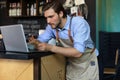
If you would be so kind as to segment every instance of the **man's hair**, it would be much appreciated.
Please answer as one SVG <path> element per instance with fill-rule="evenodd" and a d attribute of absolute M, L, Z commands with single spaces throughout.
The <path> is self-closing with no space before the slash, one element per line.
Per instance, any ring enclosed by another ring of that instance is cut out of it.
<path fill-rule="evenodd" d="M 54 0 L 45 4 L 44 5 L 42 11 L 43 9 L 43 13 L 47 10 L 51 8 L 52 9 L 58 14 L 59 14 L 61 10 L 63 13 L 63 18 L 67 17 L 66 11 L 65 10 L 63 6 L 59 0 Z"/>

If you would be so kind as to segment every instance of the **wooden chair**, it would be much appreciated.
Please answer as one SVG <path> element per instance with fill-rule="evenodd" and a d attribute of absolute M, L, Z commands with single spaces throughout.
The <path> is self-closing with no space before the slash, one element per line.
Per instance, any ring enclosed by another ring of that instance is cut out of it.
<path fill-rule="evenodd" d="M 112 77 L 110 78 L 114 78 L 112 79 L 115 80 L 116 74 L 117 74 L 118 66 L 119 54 L 119 49 L 116 50 L 115 61 L 115 65 L 114 63 L 115 67 L 111 68 L 110 67 L 104 68 L 104 74 L 107 74 L 109 76 L 105 76 L 104 79 Z"/>

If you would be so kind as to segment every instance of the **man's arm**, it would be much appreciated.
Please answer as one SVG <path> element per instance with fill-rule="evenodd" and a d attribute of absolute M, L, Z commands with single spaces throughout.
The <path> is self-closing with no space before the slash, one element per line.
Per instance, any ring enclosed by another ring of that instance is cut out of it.
<path fill-rule="evenodd" d="M 69 47 L 61 47 L 49 44 L 45 43 L 42 43 L 33 37 L 32 37 L 29 39 L 29 43 L 34 45 L 35 47 L 36 48 L 40 51 L 49 51 L 59 54 L 63 55 L 67 57 L 79 57 L 83 54 L 81 53 L 77 50 L 75 48 Z"/>
<path fill-rule="evenodd" d="M 51 52 L 58 53 L 68 57 L 79 57 L 83 54 L 81 53 L 74 48 L 70 47 L 63 47 L 53 46 L 51 50 Z"/>
<path fill-rule="evenodd" d="M 49 51 L 59 54 L 63 55 L 67 57 L 79 57 L 83 54 L 81 53 L 77 50 L 75 48 L 69 47 L 61 47 L 53 45 L 52 45 L 45 43 L 40 43 L 39 42 L 38 47 L 37 49 L 41 51 Z"/>

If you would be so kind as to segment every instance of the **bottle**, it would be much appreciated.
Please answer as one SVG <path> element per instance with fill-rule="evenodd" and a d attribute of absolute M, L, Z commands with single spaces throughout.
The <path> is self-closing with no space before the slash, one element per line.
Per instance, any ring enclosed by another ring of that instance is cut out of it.
<path fill-rule="evenodd" d="M 12 12 L 12 3 L 10 3 L 9 8 L 9 16 L 11 16 Z"/>
<path fill-rule="evenodd" d="M 17 11 L 16 9 L 17 16 L 20 16 L 21 14 L 21 10 L 20 3 L 17 3 Z"/>
<path fill-rule="evenodd" d="M 36 3 L 34 3 L 34 9 L 33 7 L 34 16 L 36 16 Z"/>
<path fill-rule="evenodd" d="M 32 17 L 34 14 L 34 7 L 32 3 L 30 11 Z"/>
<path fill-rule="evenodd" d="M 16 16 L 17 13 L 16 12 L 17 8 L 16 10 L 16 3 L 12 3 L 12 16 Z"/>
<path fill-rule="evenodd" d="M 30 6 L 28 2 L 27 7 L 27 16 L 30 16 Z"/>

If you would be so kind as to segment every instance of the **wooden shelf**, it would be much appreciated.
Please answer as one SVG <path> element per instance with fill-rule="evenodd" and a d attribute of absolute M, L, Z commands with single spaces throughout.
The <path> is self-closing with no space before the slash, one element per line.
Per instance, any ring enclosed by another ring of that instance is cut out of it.
<path fill-rule="evenodd" d="M 9 16 L 10 17 L 14 17 L 12 16 L 16 17 L 20 16 L 24 17 L 28 16 L 32 17 L 30 16 L 41 16 L 42 15 L 42 11 L 41 9 L 40 11 L 41 5 L 42 7 L 45 2 L 45 0 L 7 0 L 7 12 Z"/>

